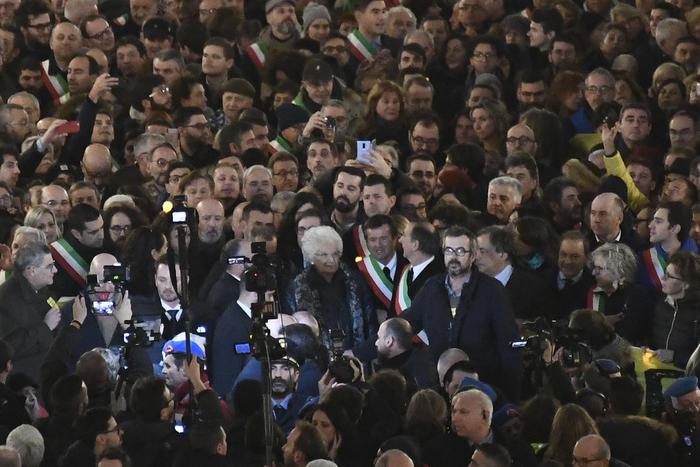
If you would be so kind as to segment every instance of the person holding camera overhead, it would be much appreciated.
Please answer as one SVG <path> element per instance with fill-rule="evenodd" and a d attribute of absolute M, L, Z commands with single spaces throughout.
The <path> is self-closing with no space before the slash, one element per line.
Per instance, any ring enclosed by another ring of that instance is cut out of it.
<path fill-rule="evenodd" d="M 375 350 L 374 343 L 378 326 L 372 298 L 367 286 L 358 273 L 352 270 L 340 261 L 343 249 L 342 239 L 331 226 L 319 226 L 307 230 L 302 239 L 302 250 L 305 258 L 310 265 L 290 283 L 283 309 L 290 314 L 300 310 L 312 312 L 320 324 L 322 342 L 328 349 L 332 348 L 329 329 L 341 329 L 345 335 L 345 349 L 353 352 L 355 356 L 364 361 L 370 360 Z"/>

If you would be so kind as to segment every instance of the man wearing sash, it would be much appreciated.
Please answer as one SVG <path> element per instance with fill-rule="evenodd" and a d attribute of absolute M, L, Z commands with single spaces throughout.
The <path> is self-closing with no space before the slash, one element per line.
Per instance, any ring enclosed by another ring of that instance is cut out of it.
<path fill-rule="evenodd" d="M 58 268 L 52 287 L 54 297 L 69 297 L 76 296 L 86 285 L 88 266 L 96 254 L 103 252 L 102 247 L 104 236 L 104 223 L 99 211 L 92 206 L 85 204 L 78 204 L 71 209 L 64 225 L 64 237 L 50 244 L 49 248 Z"/>
<path fill-rule="evenodd" d="M 392 191 L 391 183 L 383 176 L 376 174 L 370 174 L 367 178 L 362 194 L 364 212 L 367 218 L 380 214 L 385 215 L 389 215 L 395 203 L 396 198 Z M 365 234 L 361 223 L 357 223 L 343 235 L 343 260 L 347 263 L 352 265 L 356 264 L 359 259 L 370 255 L 370 251 L 367 245 Z"/>
<path fill-rule="evenodd" d="M 49 59 L 42 62 L 42 80 L 55 102 L 60 101 L 63 96 L 68 93 L 67 73 L 69 62 L 79 53 L 82 42 L 82 36 L 80 31 L 74 24 L 67 22 L 63 22 L 56 25 L 52 31 L 50 42 L 49 44 L 52 51 L 52 55 Z"/>
<path fill-rule="evenodd" d="M 259 71 L 263 70 L 271 50 L 278 49 L 292 49 L 294 41 L 300 37 L 297 22 L 295 16 L 295 1 L 291 0 L 268 0 L 265 4 L 266 19 L 268 26 L 262 30 L 259 36 L 259 40 L 250 45 L 246 50 L 247 56 Z"/>
<path fill-rule="evenodd" d="M 306 122 L 309 120 L 309 115 L 303 108 L 291 103 L 286 103 L 279 106 L 276 110 L 278 125 L 277 137 L 268 144 L 267 149 L 270 156 L 281 151 L 285 151 L 297 155 L 300 145 L 299 140 Z"/>
<path fill-rule="evenodd" d="M 364 223 L 362 229 L 366 238 L 366 246 L 370 254 L 356 257 L 356 264 L 360 272 L 367 282 L 373 294 L 375 309 L 379 310 L 386 315 L 391 308 L 391 302 L 394 292 L 396 279 L 407 264 L 405 258 L 397 252 L 398 231 L 392 218 L 385 214 L 377 214 L 367 219 Z"/>
<path fill-rule="evenodd" d="M 387 8 L 384 0 L 360 0 L 355 3 L 355 9 L 354 14 L 358 24 L 358 28 L 347 36 L 350 42 L 351 59 L 351 63 L 355 64 L 354 68 L 361 63 L 373 60 L 377 53 L 383 49 L 389 49 L 392 56 L 396 56 L 400 46 L 400 42 L 385 35 L 385 31 L 387 22 Z"/>
<path fill-rule="evenodd" d="M 429 222 L 415 222 L 408 225 L 399 239 L 403 249 L 403 253 L 409 264 L 402 269 L 392 299 L 392 313 L 398 316 L 411 306 L 413 300 L 428 279 L 444 271 L 444 264 L 435 257 L 439 254 L 440 246 L 439 239 L 434 227 Z M 422 327 L 414 327 L 414 331 L 420 331 Z"/>
<path fill-rule="evenodd" d="M 649 225 L 651 248 L 642 251 L 640 255 L 640 282 L 647 287 L 652 297 L 657 298 L 661 295 L 661 279 L 664 274 L 669 257 L 679 251 L 686 251 L 697 252 L 697 245 L 688 236 L 690 228 L 691 212 L 682 202 L 662 202 L 658 206 Z"/>

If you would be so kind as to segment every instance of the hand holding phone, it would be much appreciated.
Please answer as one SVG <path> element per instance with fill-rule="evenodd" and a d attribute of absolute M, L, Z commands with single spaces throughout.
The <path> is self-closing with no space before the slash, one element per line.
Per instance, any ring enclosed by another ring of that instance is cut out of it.
<path fill-rule="evenodd" d="M 371 141 L 365 140 L 357 140 L 356 161 L 366 164 L 371 165 L 370 152 L 373 150 Z"/>
<path fill-rule="evenodd" d="M 58 134 L 72 134 L 80 132 L 80 125 L 78 121 L 68 121 L 58 126 L 56 130 Z"/>

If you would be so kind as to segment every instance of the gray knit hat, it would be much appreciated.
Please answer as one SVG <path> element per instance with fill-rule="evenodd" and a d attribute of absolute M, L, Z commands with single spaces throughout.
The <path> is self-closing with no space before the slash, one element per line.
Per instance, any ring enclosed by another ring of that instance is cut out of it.
<path fill-rule="evenodd" d="M 321 18 L 328 20 L 329 23 L 331 23 L 331 17 L 329 12 L 327 8 L 323 5 L 311 3 L 304 9 L 302 17 L 303 21 L 303 31 L 307 31 L 307 30 L 314 21 Z"/>

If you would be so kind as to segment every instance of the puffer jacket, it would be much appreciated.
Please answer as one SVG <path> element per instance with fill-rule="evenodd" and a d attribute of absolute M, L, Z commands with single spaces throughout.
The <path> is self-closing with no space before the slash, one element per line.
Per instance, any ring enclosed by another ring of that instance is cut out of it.
<path fill-rule="evenodd" d="M 657 302 L 654 312 L 652 324 L 652 339 L 651 346 L 655 349 L 669 349 L 674 351 L 673 363 L 680 368 L 685 368 L 687 361 L 700 341 L 700 294 L 695 293 L 674 302 L 668 298 Z"/>

